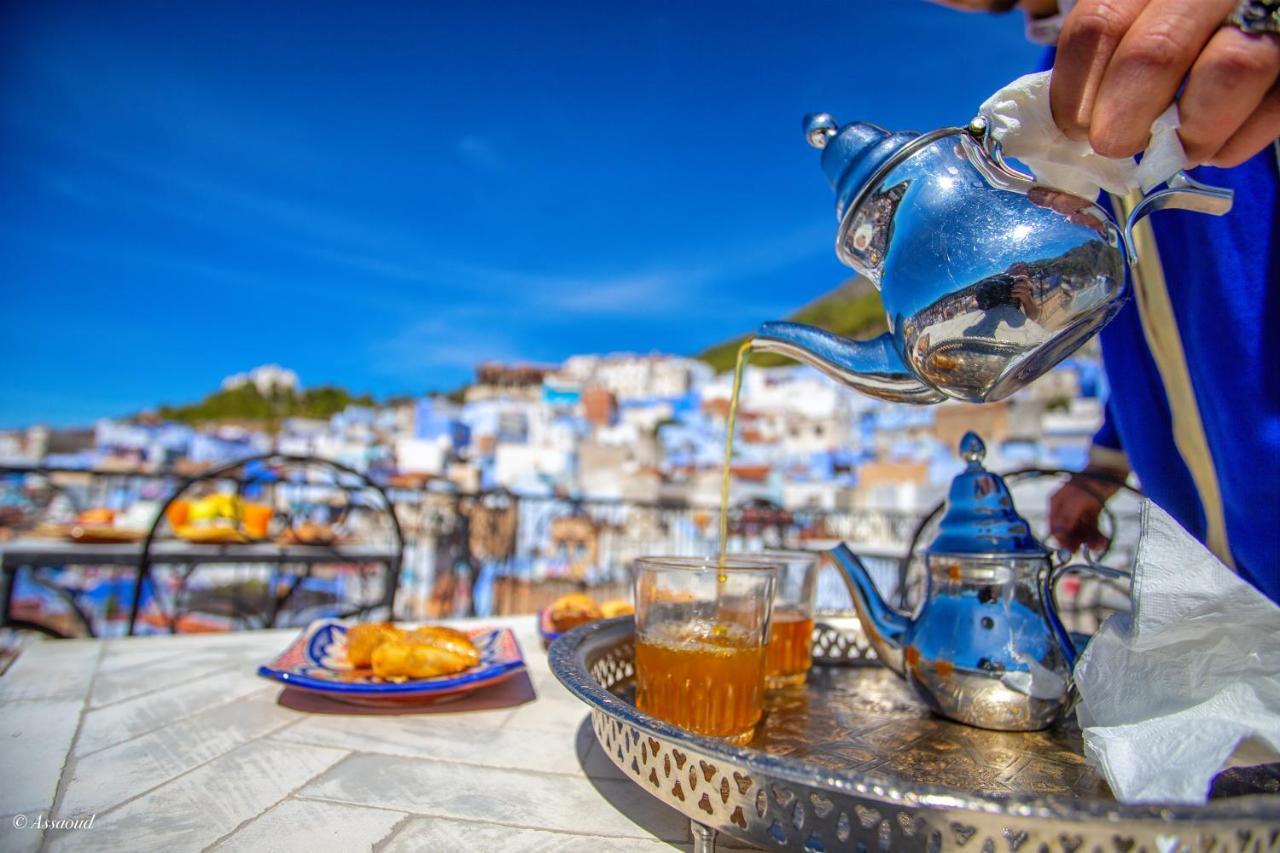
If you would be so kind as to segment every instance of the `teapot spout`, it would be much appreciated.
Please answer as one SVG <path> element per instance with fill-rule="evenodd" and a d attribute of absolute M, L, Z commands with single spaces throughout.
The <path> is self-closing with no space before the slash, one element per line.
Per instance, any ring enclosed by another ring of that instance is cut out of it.
<path fill-rule="evenodd" d="M 867 570 L 858 557 L 842 542 L 827 553 L 839 569 L 853 600 L 856 611 L 863 628 L 879 659 L 887 666 L 900 675 L 904 675 L 904 642 L 912 621 L 888 606 L 877 590 Z"/>
<path fill-rule="evenodd" d="M 752 342 L 752 351 L 774 353 L 790 357 L 814 367 L 836 380 L 867 395 L 892 402 L 927 404 L 939 402 L 944 399 L 944 395 L 921 381 L 911 372 L 896 350 L 892 335 L 887 333 L 868 341 L 860 341 L 840 336 L 808 325 L 786 322 L 767 322 L 760 327 Z"/>

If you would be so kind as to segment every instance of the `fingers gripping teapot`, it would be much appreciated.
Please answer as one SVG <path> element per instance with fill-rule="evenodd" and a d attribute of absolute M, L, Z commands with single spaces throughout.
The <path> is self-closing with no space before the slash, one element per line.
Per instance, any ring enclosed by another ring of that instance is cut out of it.
<path fill-rule="evenodd" d="M 806 117 L 806 138 L 822 152 L 822 166 L 837 194 L 838 228 L 836 255 L 880 289 L 890 331 L 870 341 L 854 341 L 803 324 L 771 322 L 759 327 L 752 348 L 794 357 L 871 396 L 898 402 L 935 403 L 948 397 L 977 403 L 1001 400 L 1053 367 L 1096 333 L 1125 304 L 1125 256 L 1134 261 L 1131 234 L 1136 221 L 1151 211 L 1173 207 L 1222 215 L 1232 207 L 1232 191 L 1206 187 L 1179 173 L 1133 208 L 1124 233 L 1103 208 L 1088 200 L 1043 186 L 1006 163 L 981 116 L 964 128 L 946 128 L 925 134 L 893 133 L 860 121 L 839 128 L 828 114 Z"/>

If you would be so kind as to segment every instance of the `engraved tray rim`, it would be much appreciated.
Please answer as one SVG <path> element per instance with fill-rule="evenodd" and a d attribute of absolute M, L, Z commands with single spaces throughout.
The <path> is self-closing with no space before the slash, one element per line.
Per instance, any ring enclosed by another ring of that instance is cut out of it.
<path fill-rule="evenodd" d="M 669 743 L 684 745 L 694 752 L 715 758 L 731 769 L 743 770 L 796 786 L 802 795 L 833 793 L 873 807 L 903 807 L 926 811 L 943 811 L 959 819 L 965 811 L 988 818 L 1051 820 L 1068 830 L 1075 826 L 1093 825 L 1099 829 L 1137 823 L 1148 832 L 1195 830 L 1195 824 L 1211 822 L 1219 829 L 1225 824 L 1244 829 L 1260 826 L 1280 826 L 1280 796 L 1263 793 L 1218 798 L 1203 805 L 1155 804 L 1124 804 L 1114 800 L 1083 799 L 1073 797 L 983 794 L 935 785 L 887 784 L 884 771 L 873 774 L 831 771 L 795 758 L 780 757 L 718 739 L 696 735 L 646 714 L 602 686 L 591 673 L 588 661 L 634 639 L 634 621 L 630 615 L 581 625 L 554 641 L 548 652 L 550 668 L 562 684 L 595 712 Z M 697 821 L 712 824 L 696 812 L 692 801 L 678 805 L 666 797 L 658 797 Z M 718 827 L 732 834 L 756 838 L 733 827 Z"/>

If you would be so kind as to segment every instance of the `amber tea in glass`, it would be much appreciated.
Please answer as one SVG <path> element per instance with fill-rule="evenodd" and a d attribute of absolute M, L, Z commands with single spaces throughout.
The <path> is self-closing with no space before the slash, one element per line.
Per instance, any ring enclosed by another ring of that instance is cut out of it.
<path fill-rule="evenodd" d="M 766 685 L 770 690 L 804 684 L 812 663 L 811 647 L 814 624 L 814 604 L 820 556 L 817 552 L 797 550 L 768 550 L 741 556 L 745 559 L 758 559 L 779 566 L 766 660 Z"/>
<path fill-rule="evenodd" d="M 744 562 L 730 557 L 722 561 L 715 558 L 642 558 L 636 562 L 636 703 L 639 710 L 696 733 L 744 743 L 751 739 L 762 712 L 767 634 L 777 566 L 759 561 Z"/>

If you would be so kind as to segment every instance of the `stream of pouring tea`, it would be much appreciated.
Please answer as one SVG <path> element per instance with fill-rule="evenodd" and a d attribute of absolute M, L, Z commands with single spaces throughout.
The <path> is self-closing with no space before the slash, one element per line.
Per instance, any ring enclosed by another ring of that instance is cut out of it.
<path fill-rule="evenodd" d="M 728 542 L 728 514 L 731 472 L 731 462 L 737 412 L 743 376 L 748 360 L 753 338 L 749 337 L 738 350 L 728 416 L 722 474 L 719 536 L 719 565 L 722 571 L 726 557 Z M 720 580 L 724 580 L 723 571 Z"/>

